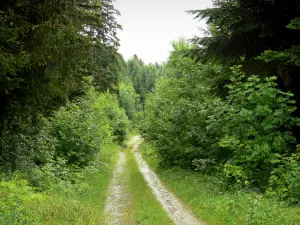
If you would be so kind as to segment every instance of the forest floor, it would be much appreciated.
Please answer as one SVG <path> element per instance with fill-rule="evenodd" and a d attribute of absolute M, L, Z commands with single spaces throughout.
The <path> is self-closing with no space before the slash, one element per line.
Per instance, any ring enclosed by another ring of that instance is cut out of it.
<path fill-rule="evenodd" d="M 135 136 L 128 144 L 129 146 L 125 152 L 120 152 L 119 156 L 119 160 L 109 187 L 107 201 L 105 208 L 106 224 L 165 224 L 188 225 L 199 225 L 206 224 L 193 215 L 190 209 L 169 191 L 162 183 L 156 174 L 151 169 L 143 159 L 139 151 L 141 140 L 139 136 Z"/>

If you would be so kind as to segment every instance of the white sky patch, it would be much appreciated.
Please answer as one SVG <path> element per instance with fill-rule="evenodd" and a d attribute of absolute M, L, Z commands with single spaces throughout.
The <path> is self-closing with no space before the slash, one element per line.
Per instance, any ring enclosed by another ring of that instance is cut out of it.
<path fill-rule="evenodd" d="M 198 28 L 206 28 L 205 23 L 202 21 L 195 20 L 192 15 L 186 13 L 187 10 L 204 9 L 208 8 L 212 6 L 212 0 L 116 0 L 115 4 L 115 8 L 119 10 L 121 14 L 117 19 L 124 29 L 118 33 L 121 45 L 119 51 L 123 55 L 126 60 L 130 58 L 135 54 L 139 56 L 145 63 L 152 63 L 166 61 L 172 48 L 171 45 L 171 41 L 183 36 L 187 38 L 191 38 L 195 35 L 200 36 L 202 35 Z"/>

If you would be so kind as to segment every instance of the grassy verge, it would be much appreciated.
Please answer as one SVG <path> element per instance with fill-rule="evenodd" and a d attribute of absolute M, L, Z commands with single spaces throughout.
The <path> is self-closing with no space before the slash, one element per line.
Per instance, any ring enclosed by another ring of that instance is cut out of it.
<path fill-rule="evenodd" d="M 267 199 L 262 196 L 255 193 L 233 192 L 225 191 L 214 177 L 202 175 L 196 172 L 177 169 L 159 169 L 157 158 L 151 148 L 146 144 L 142 144 L 141 151 L 144 158 L 152 168 L 152 169 L 156 171 L 161 179 L 169 188 L 173 192 L 184 201 L 191 206 L 196 215 L 200 217 L 211 225 L 219 225 L 224 224 L 228 225 L 239 224 L 276 225 L 293 225 L 300 224 L 300 207 L 286 207 L 282 206 L 277 202 L 271 199 Z"/>
<path fill-rule="evenodd" d="M 133 197 L 133 207 L 132 211 L 134 212 L 137 224 L 146 225 L 166 225 L 173 224 L 167 215 L 162 208 L 160 204 L 154 195 L 144 179 L 142 174 L 140 172 L 137 164 L 133 154 L 131 153 L 131 149 L 127 149 L 126 156 L 127 154 L 126 171 L 128 174 L 130 183 L 129 187 Z"/>
<path fill-rule="evenodd" d="M 22 219 L 25 223 L 18 222 L 13 224 L 30 224 L 69 225 L 73 224 L 80 225 L 105 224 L 104 209 L 107 190 L 110 181 L 116 164 L 118 153 L 121 147 L 114 145 L 109 148 L 102 154 L 101 158 L 102 164 L 98 171 L 83 174 L 84 178 L 82 184 L 78 186 L 71 186 L 72 190 L 66 190 L 58 188 L 49 195 L 43 193 L 35 195 L 31 189 L 27 193 L 23 208 L 27 210 L 24 214 Z M 172 223 L 169 218 L 163 210 L 145 181 L 137 166 L 133 154 L 130 152 L 132 145 L 126 149 L 126 168 L 124 176 L 125 182 L 129 182 L 129 197 L 133 199 L 128 211 L 129 218 L 124 218 L 124 224 L 128 221 L 135 221 L 139 224 L 145 225 L 149 224 L 158 225 L 162 224 L 167 225 Z M 18 186 L 17 190 L 21 189 Z"/>
<path fill-rule="evenodd" d="M 50 195 L 44 196 L 41 198 L 31 201 L 29 205 L 31 218 L 36 218 L 36 224 L 62 225 L 63 224 L 104 224 L 104 206 L 108 185 L 113 173 L 117 158 L 117 152 L 121 149 L 117 144 L 109 147 L 102 153 L 101 158 L 102 163 L 98 166 L 98 170 L 81 174 L 84 176 L 83 181 L 79 186 L 72 187 L 72 190 L 66 190 L 59 188 Z"/>

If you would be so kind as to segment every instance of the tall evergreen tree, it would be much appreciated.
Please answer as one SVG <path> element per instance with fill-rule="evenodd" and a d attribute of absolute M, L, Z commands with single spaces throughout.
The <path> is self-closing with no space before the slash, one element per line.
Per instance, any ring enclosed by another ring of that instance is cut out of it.
<path fill-rule="evenodd" d="M 111 0 L 80 1 L 66 0 L 52 0 L 48 1 L 42 0 L 37 1 L 31 0 L 20 1 L 14 0 L 8 0 L 0 2 L 0 59 L 0 111 L 1 125 L 5 121 L 9 123 L 22 115 L 27 118 L 38 113 L 47 113 L 61 104 L 68 98 L 81 91 L 85 76 L 93 76 L 95 84 L 101 88 L 109 86 L 111 82 L 116 82 L 113 74 L 115 69 L 113 65 L 116 61 L 116 49 L 118 42 L 115 31 L 120 27 L 114 18 L 117 11 L 113 8 Z"/>
<path fill-rule="evenodd" d="M 115 15 L 119 13 L 113 7 L 112 0 L 5 0 L 0 2 L 0 140 L 0 163 L 10 161 L 16 163 L 16 155 L 27 157 L 31 154 L 24 149 L 33 149 L 28 144 L 29 137 L 37 135 L 39 131 L 38 125 L 41 116 L 48 116 L 69 100 L 84 93 L 84 87 L 94 84 L 98 90 L 104 90 L 110 87 L 114 87 L 117 82 L 116 76 L 118 56 L 117 52 L 118 40 L 116 33 L 120 27 L 115 19 Z M 90 82 L 88 77 L 92 77 L 94 81 Z"/>
<path fill-rule="evenodd" d="M 213 61 L 226 65 L 243 64 L 244 68 L 248 75 L 255 73 L 263 76 L 278 75 L 280 88 L 285 91 L 291 91 L 295 96 L 298 108 L 300 108 L 300 91 L 299 87 L 300 81 L 299 75 L 300 71 L 299 55 L 300 37 L 300 29 L 297 29 L 297 21 L 299 21 L 300 11 L 300 0 L 292 0 L 287 2 L 283 0 L 218 0 L 213 2 L 215 7 L 203 10 L 195 10 L 190 12 L 200 19 L 206 19 L 207 24 L 210 26 L 212 35 L 205 37 L 198 37 L 193 39 L 197 47 L 191 52 L 195 57 L 202 61 Z M 300 141 L 300 131 L 295 127 L 295 133 Z M 295 114 L 299 117 L 300 113 L 298 109 Z"/>

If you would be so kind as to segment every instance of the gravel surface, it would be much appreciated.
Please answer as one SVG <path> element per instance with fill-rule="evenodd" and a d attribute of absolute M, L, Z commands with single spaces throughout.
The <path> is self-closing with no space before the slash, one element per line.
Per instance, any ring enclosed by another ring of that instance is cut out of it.
<path fill-rule="evenodd" d="M 201 221 L 193 215 L 191 211 L 176 197 L 170 192 L 167 189 L 162 183 L 156 174 L 152 171 L 148 165 L 143 159 L 139 151 L 139 145 L 142 141 L 138 137 L 135 137 L 136 143 L 132 150 L 136 158 L 139 168 L 145 179 L 148 184 L 159 201 L 164 209 L 172 220 L 176 225 L 206 225 L 206 223 Z"/>

